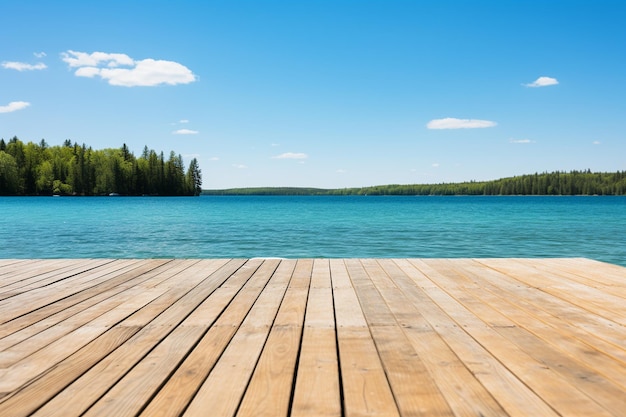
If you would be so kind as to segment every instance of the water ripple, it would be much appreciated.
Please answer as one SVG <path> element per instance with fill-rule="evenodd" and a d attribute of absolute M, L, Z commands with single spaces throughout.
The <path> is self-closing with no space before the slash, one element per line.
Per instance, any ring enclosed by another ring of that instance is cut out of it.
<path fill-rule="evenodd" d="M 106 257 L 125 258 L 319 257 L 586 257 L 626 265 L 626 197 L 277 197 L 124 198 L 0 198 L 0 258 L 68 258 Z"/>

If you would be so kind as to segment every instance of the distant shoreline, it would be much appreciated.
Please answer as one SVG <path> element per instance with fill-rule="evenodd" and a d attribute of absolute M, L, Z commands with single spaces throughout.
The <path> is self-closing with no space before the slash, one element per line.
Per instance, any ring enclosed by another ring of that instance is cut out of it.
<path fill-rule="evenodd" d="M 362 187 L 331 189 L 307 187 L 257 187 L 202 190 L 202 195 L 293 195 L 396 195 L 434 195 L 510 195 L 565 196 L 626 195 L 626 171 L 618 171 L 614 173 L 594 173 L 587 171 L 556 172 L 525 175 L 480 182 L 475 181 L 456 183 L 426 184 L 408 184 L 404 185 L 396 184 Z"/>

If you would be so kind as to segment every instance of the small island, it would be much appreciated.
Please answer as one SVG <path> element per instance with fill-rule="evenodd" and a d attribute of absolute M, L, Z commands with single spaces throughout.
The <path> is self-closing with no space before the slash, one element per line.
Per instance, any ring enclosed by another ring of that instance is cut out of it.
<path fill-rule="evenodd" d="M 192 159 L 186 171 L 182 156 L 171 151 L 166 161 L 163 151 L 159 153 L 145 146 L 140 157 L 135 157 L 125 144 L 120 148 L 110 148 L 98 150 L 67 140 L 60 146 L 49 146 L 43 138 L 39 144 L 29 142 L 25 144 L 15 136 L 7 142 L 0 138 L 0 195 L 11 196 L 59 195 L 70 196 L 139 196 L 143 195 L 156 196 L 198 196 L 201 192 L 202 181 L 200 168 L 196 158 Z"/>

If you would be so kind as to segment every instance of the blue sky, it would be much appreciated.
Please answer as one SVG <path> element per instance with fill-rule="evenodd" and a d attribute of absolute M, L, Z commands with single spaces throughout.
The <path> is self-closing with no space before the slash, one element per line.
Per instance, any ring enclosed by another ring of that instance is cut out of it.
<path fill-rule="evenodd" d="M 0 11 L 0 137 L 60 145 L 67 139 L 98 149 L 126 144 L 138 157 L 144 146 L 169 154 L 170 149 L 182 154 L 186 163 L 196 156 L 203 172 L 203 188 L 267 186 L 308 186 L 334 188 L 397 183 L 433 183 L 491 179 L 544 171 L 586 169 L 597 171 L 626 170 L 626 4 L 623 0 L 449 1 L 326 1 L 65 1 L 1 0 Z"/>

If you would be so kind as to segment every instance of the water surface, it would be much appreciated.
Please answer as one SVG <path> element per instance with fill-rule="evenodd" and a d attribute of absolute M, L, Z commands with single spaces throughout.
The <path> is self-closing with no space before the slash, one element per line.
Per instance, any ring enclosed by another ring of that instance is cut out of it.
<path fill-rule="evenodd" d="M 0 197 L 0 258 L 128 258 L 323 257 L 584 257 L 626 265 L 626 197 L 487 197 L 473 196 L 461 197 L 285 196 L 205 196 L 197 198 L 122 197 Z"/>

